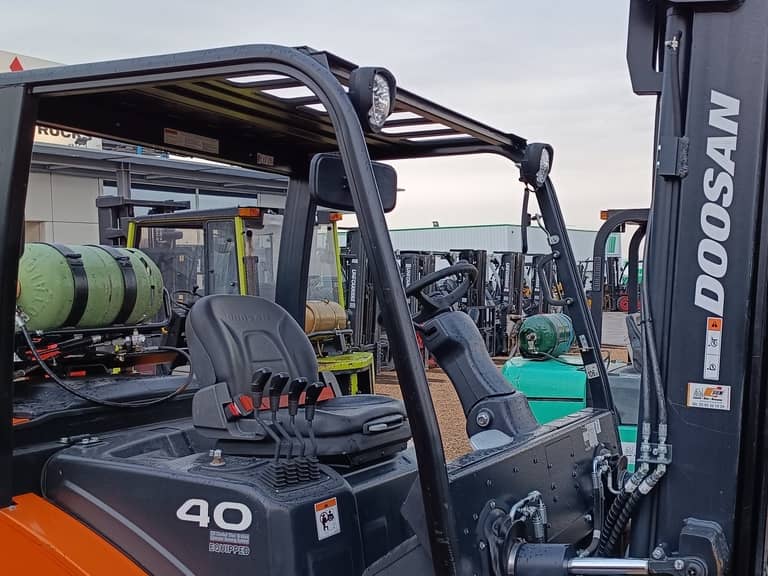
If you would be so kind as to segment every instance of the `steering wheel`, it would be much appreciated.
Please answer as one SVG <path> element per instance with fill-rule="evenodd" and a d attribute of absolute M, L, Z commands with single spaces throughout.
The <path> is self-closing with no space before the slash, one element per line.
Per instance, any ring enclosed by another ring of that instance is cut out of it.
<path fill-rule="evenodd" d="M 449 309 L 463 297 L 474 282 L 478 274 L 477 268 L 468 262 L 463 260 L 448 267 L 429 274 L 410 284 L 406 289 L 406 297 L 416 297 L 421 305 L 421 311 L 413 317 L 413 321 L 417 323 L 424 322 Z M 425 293 L 425 289 L 450 276 L 460 276 L 464 279 L 446 294 L 438 295 L 434 292 L 430 294 Z"/>

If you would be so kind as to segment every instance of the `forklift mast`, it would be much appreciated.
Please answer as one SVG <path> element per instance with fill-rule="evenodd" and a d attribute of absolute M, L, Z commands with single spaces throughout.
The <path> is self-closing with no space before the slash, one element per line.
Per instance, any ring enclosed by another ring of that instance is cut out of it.
<path fill-rule="evenodd" d="M 648 222 L 644 282 L 648 286 L 646 307 L 657 346 L 660 383 L 666 394 L 668 442 L 672 447 L 672 462 L 665 477 L 633 520 L 631 556 L 662 555 L 666 546 L 674 547 L 684 523 L 691 518 L 719 525 L 731 549 L 729 574 L 762 574 L 765 564 L 766 513 L 768 505 L 766 426 L 766 321 L 768 297 L 768 241 L 765 236 L 766 120 L 768 77 L 768 3 L 762 0 L 708 2 L 631 0 L 627 57 L 634 92 L 657 96 L 654 193 Z"/>

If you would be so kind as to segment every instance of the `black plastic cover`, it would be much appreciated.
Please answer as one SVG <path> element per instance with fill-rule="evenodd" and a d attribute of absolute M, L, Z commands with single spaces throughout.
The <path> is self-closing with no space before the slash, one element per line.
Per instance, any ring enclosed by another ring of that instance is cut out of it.
<path fill-rule="evenodd" d="M 512 437 L 535 430 L 538 425 L 524 395 L 516 390 L 502 375 L 488 354 L 485 343 L 473 320 L 464 312 L 450 311 L 438 315 L 425 322 L 422 326 L 424 344 L 453 383 L 468 421 L 467 426 L 469 436 L 479 431 L 475 416 L 485 405 L 492 418 L 487 428 L 499 430 Z"/>
<path fill-rule="evenodd" d="M 49 461 L 42 481 L 44 494 L 60 507 L 101 533 L 154 576 L 245 574 L 279 576 L 361 574 L 365 568 L 413 535 L 400 517 L 400 507 L 416 475 L 415 458 L 411 451 L 354 471 L 341 471 L 321 465 L 321 480 L 283 490 L 274 490 L 261 478 L 269 458 L 225 456 L 223 465 L 215 466 L 207 452 L 212 445 L 198 435 L 187 420 L 156 427 L 146 427 L 104 437 L 101 443 L 64 449 Z M 334 511 L 337 523 L 324 531 L 317 511 L 324 505 Z"/>

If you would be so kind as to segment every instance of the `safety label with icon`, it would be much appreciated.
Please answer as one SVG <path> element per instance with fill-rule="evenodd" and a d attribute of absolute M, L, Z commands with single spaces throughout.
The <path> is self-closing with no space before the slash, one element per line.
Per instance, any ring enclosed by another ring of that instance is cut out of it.
<path fill-rule="evenodd" d="M 719 380 L 720 370 L 722 339 L 722 330 L 723 320 L 718 317 L 708 317 L 707 322 L 705 350 L 705 360 L 703 378 L 706 380 Z"/>
<path fill-rule="evenodd" d="M 318 539 L 323 540 L 341 532 L 337 498 L 330 498 L 314 505 L 315 516 Z"/>

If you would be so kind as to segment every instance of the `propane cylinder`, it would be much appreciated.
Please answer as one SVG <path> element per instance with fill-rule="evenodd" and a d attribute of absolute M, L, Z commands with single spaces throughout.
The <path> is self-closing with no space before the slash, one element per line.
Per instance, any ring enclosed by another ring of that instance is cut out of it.
<path fill-rule="evenodd" d="M 336 302 L 325 300 L 314 300 L 306 302 L 305 325 L 305 332 L 309 334 L 319 332 L 337 330 L 345 328 L 347 323 L 346 311 Z"/>
<path fill-rule="evenodd" d="M 544 359 L 550 357 L 557 357 L 568 352 L 574 340 L 574 330 L 571 320 L 567 315 L 560 313 L 553 314 L 541 314 L 529 317 L 523 320 L 519 332 L 520 351 L 523 357 Z"/>
<path fill-rule="evenodd" d="M 64 327 L 101 328 L 116 324 L 137 324 L 152 318 L 160 309 L 163 299 L 163 285 L 161 271 L 144 253 L 134 249 L 98 246 L 28 243 L 20 260 L 17 289 L 17 305 L 28 317 L 28 328 L 35 330 L 53 330 Z"/>

